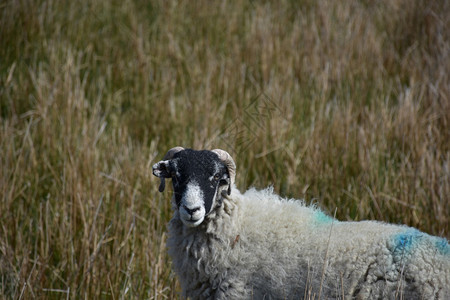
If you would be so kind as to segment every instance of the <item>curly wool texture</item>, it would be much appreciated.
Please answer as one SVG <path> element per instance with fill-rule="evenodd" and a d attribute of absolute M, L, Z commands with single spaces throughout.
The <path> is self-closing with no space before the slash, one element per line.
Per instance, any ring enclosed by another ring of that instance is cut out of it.
<path fill-rule="evenodd" d="M 168 248 L 185 297 L 196 299 L 299 299 L 321 295 L 323 299 L 389 299 L 402 297 L 406 299 L 450 299 L 450 248 L 446 239 L 431 236 L 412 228 L 371 221 L 355 222 L 340 222 L 326 215 L 317 208 L 305 206 L 302 201 L 282 199 L 270 189 L 259 191 L 250 188 L 244 195 L 234 188 L 230 196 L 224 195 L 223 203 L 212 211 L 199 227 L 189 228 L 183 225 L 176 210 L 169 226 Z"/>

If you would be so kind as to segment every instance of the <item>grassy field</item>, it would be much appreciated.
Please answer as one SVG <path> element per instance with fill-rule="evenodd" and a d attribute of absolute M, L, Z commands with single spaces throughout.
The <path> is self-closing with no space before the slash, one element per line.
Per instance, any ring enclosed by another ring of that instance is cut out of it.
<path fill-rule="evenodd" d="M 195 1 L 93 1 L 5 0 L 0 6 L 0 298 L 161 299 L 178 297 L 178 286 L 165 250 L 166 224 L 171 217 L 170 193 L 159 194 L 159 180 L 151 175 L 151 167 L 170 148 L 177 145 L 199 149 L 221 148 L 231 153 L 237 164 L 237 185 L 241 189 L 271 185 L 283 196 L 305 199 L 307 203 L 315 203 L 340 220 L 371 219 L 414 226 L 430 234 L 449 237 L 450 207 L 450 1 L 402 0 L 366 1 Z"/>

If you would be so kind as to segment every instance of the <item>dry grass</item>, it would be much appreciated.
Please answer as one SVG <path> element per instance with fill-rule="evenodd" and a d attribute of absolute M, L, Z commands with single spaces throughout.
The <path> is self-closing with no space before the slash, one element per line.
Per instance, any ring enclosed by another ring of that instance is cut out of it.
<path fill-rule="evenodd" d="M 177 284 L 170 271 L 170 262 L 165 251 L 165 225 L 170 217 L 169 195 L 157 193 L 158 182 L 151 174 L 151 165 L 171 147 L 177 145 L 198 148 L 220 147 L 232 153 L 238 165 L 237 185 L 243 189 L 252 184 L 260 188 L 272 183 L 280 194 L 315 201 L 342 220 L 374 219 L 410 225 L 432 234 L 449 237 L 450 193 L 450 86 L 449 1 L 284 1 L 280 3 L 249 1 L 212 2 L 162 1 L 6 1 L 0 5 L 0 294 L 7 298 L 106 298 L 117 299 L 172 298 L 177 296 Z"/>

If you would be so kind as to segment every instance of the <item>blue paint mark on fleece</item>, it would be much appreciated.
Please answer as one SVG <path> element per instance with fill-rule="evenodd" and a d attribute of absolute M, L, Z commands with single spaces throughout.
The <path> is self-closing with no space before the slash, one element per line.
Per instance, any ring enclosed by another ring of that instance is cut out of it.
<path fill-rule="evenodd" d="M 410 228 L 401 233 L 394 236 L 394 247 L 393 252 L 397 257 L 400 256 L 402 257 L 409 254 L 419 243 L 424 243 L 435 246 L 438 252 L 443 255 L 450 255 L 450 246 L 447 239 L 433 236 L 423 233 L 416 229 Z"/>
<path fill-rule="evenodd" d="M 448 242 L 447 239 L 443 238 L 437 238 L 436 243 L 436 247 L 441 254 L 444 255 L 450 255 L 450 247 Z"/>
<path fill-rule="evenodd" d="M 395 244 L 394 253 L 398 255 L 403 255 L 408 254 L 419 241 L 423 238 L 424 234 L 416 229 L 407 229 L 407 230 L 401 233 L 396 235 L 394 239 L 395 240 Z"/>

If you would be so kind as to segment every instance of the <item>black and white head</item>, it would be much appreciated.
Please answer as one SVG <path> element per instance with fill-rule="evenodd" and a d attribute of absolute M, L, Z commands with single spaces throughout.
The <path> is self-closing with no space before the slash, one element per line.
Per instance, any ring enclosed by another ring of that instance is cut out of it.
<path fill-rule="evenodd" d="M 229 195 L 235 179 L 235 164 L 231 156 L 225 150 L 217 149 L 211 151 L 205 150 L 197 151 L 180 147 L 176 147 L 169 150 L 163 159 L 159 162 L 153 165 L 153 174 L 161 179 L 161 183 L 159 189 L 160 193 L 164 191 L 166 178 L 171 178 L 174 191 L 174 200 L 181 220 L 187 227 L 195 227 L 201 224 L 209 213 L 216 207 L 222 204 L 223 199 L 222 194 L 225 193 Z"/>

